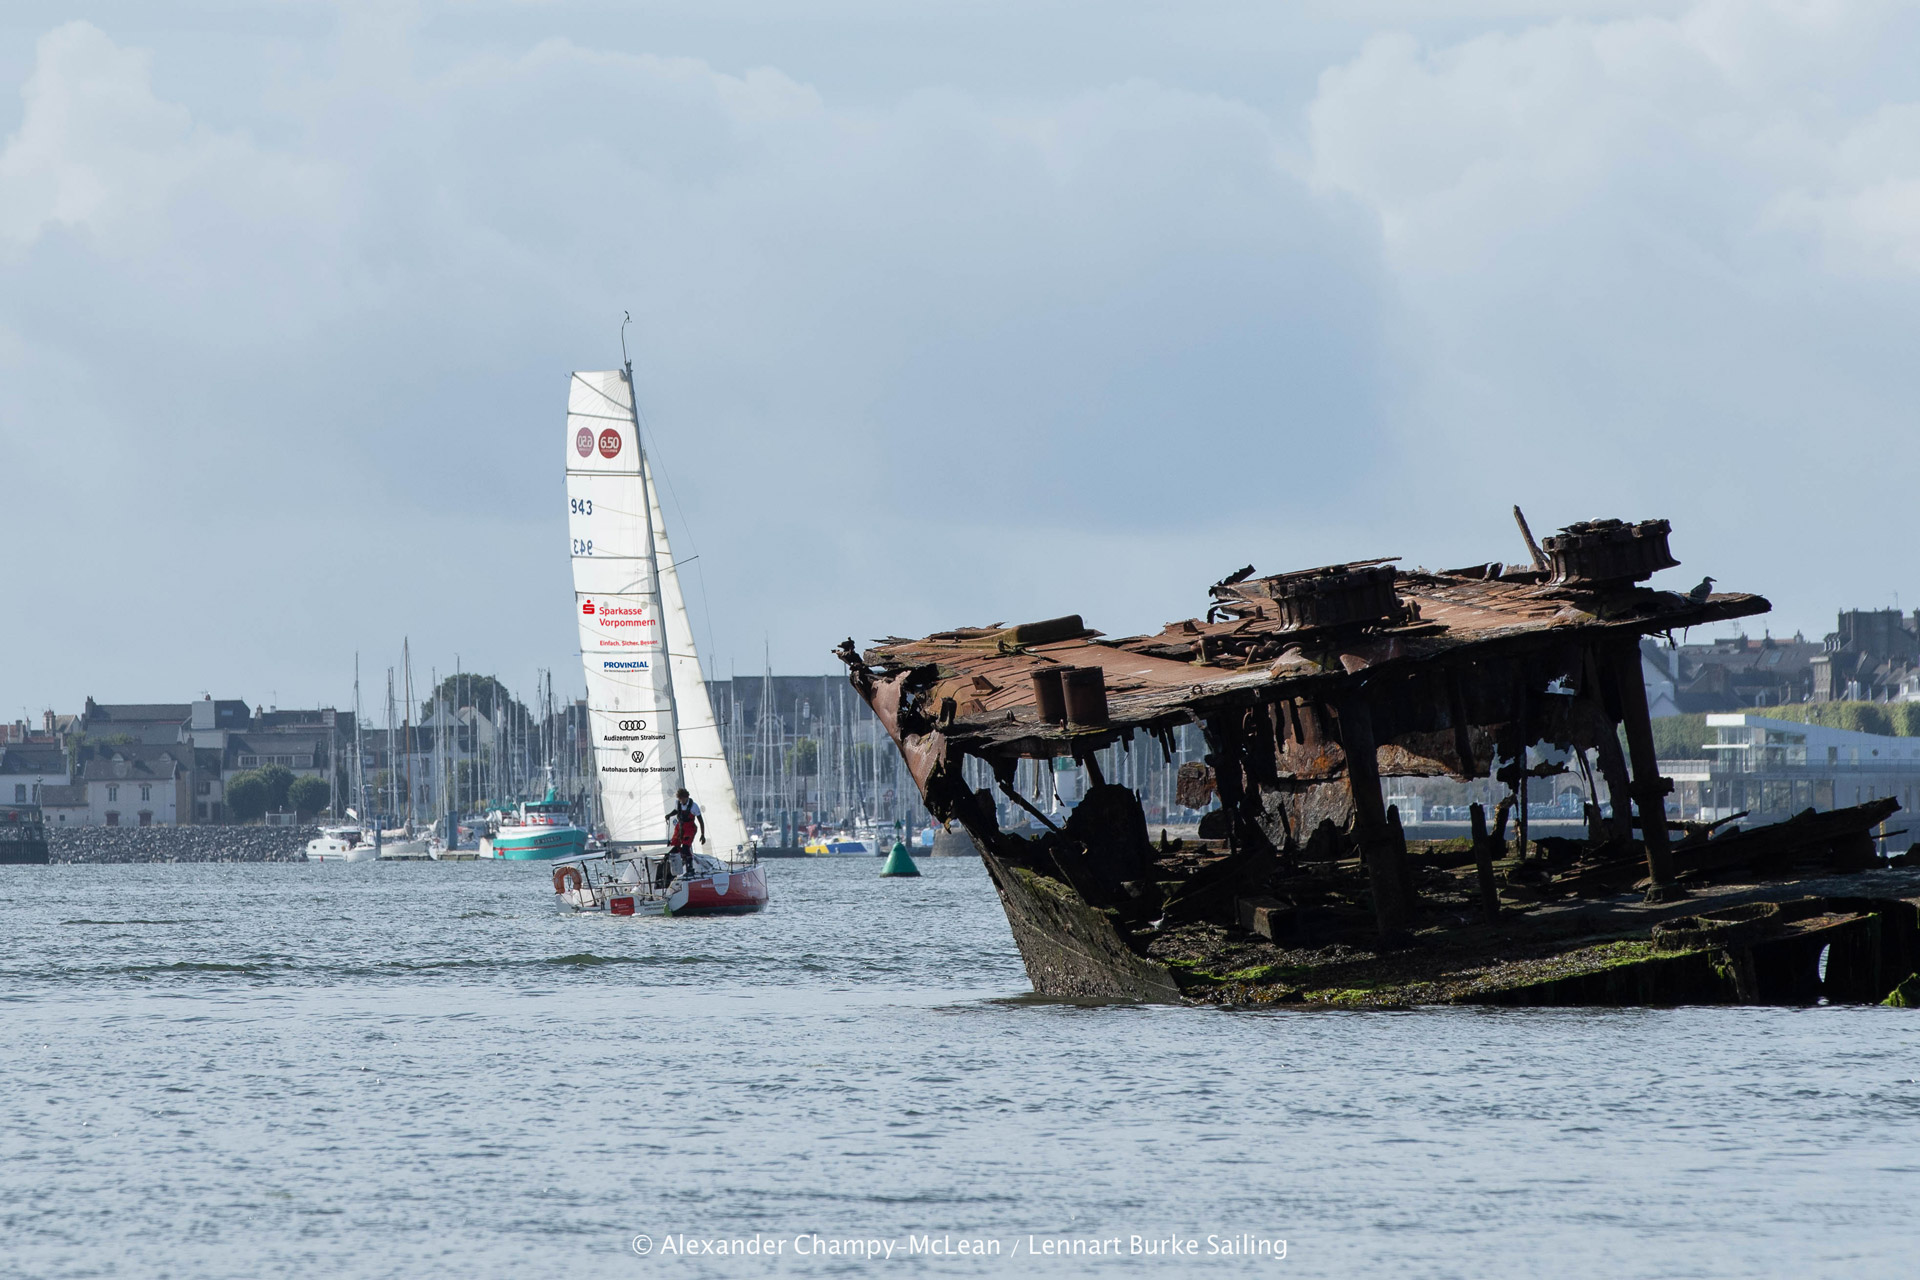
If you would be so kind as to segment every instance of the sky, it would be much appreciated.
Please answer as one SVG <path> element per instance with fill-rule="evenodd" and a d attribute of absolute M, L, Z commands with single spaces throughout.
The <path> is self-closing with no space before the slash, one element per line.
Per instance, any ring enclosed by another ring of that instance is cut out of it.
<path fill-rule="evenodd" d="M 1683 591 L 1705 574 L 1775 602 L 1753 630 L 1824 635 L 1839 608 L 1920 607 L 1912 546 L 1920 396 L 1920 9 L 1865 3 L 1128 3 L 1112 0 L 284 3 L 9 0 L 0 15 L 0 526 L 8 620 L 0 628 L 0 720 L 101 701 L 184 701 L 206 693 L 284 707 L 350 702 L 356 653 L 371 703 L 408 642 L 417 686 L 456 667 L 578 691 L 562 468 L 567 373 L 618 365 L 622 315 L 709 675 L 830 671 L 836 642 L 1079 613 L 1109 635 L 1140 633 L 1205 609 L 1207 585 L 1250 561 L 1266 573 L 1383 555 L 1434 568 L 1525 556 L 1509 512 L 1520 503 L 1538 535 L 1591 517 L 1670 518 L 1680 566 L 1656 581 Z"/>

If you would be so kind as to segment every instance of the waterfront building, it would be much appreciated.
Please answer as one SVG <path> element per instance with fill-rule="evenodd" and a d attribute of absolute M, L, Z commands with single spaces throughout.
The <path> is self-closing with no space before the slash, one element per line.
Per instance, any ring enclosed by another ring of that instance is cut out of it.
<path fill-rule="evenodd" d="M 41 803 L 41 791 L 48 786 L 63 786 L 69 782 L 67 758 L 58 743 L 30 743 L 0 748 L 0 803 Z"/>
<path fill-rule="evenodd" d="M 85 801 L 84 819 L 78 825 L 101 826 L 180 826 L 184 815 L 191 812 L 192 747 L 162 747 L 140 744 L 112 748 L 110 752 L 91 755 L 81 762 L 76 781 L 84 787 Z"/>
<path fill-rule="evenodd" d="M 1653 717 L 1686 713 L 1729 713 L 1749 708 L 1842 701 L 1896 702 L 1920 700 L 1920 610 L 1910 615 L 1891 609 L 1839 611 L 1835 629 L 1820 639 L 1731 636 L 1694 644 L 1670 645 L 1650 637 L 1642 640 L 1643 673 Z"/>
<path fill-rule="evenodd" d="M 1909 812 L 1920 802 L 1920 738 L 1881 735 L 1771 718 L 1756 712 L 1709 714 L 1705 721 L 1717 740 L 1704 744 L 1705 759 L 1664 761 L 1661 768 L 1676 784 L 1670 810 L 1680 817 L 1713 820 L 1746 810 L 1755 822 L 1782 820 L 1811 806 L 1823 810 L 1860 804 L 1891 795 Z"/>
<path fill-rule="evenodd" d="M 225 790 L 236 775 L 277 764 L 301 776 L 318 776 L 332 784 L 337 734 L 351 731 L 351 722 L 331 708 L 288 710 L 257 708 L 250 712 L 246 700 L 203 698 L 180 704 L 105 704 L 90 697 L 64 737 L 67 756 L 75 762 L 71 782 L 86 788 L 86 806 L 68 806 L 69 825 L 138 825 L 140 813 L 148 813 L 152 825 L 226 822 Z M 167 781 L 149 778 L 144 787 L 178 787 L 172 808 L 157 800 L 153 808 L 95 795 L 95 784 L 118 791 L 118 781 L 96 775 L 92 760 L 112 761 L 117 753 L 128 762 L 155 760 L 154 750 L 163 752 L 176 774 Z"/>
<path fill-rule="evenodd" d="M 148 745 L 168 745 L 182 742 L 184 729 L 191 723 L 192 705 L 188 703 L 174 704 L 99 704 L 89 695 L 79 722 L 79 731 L 91 740 L 127 740 Z"/>
<path fill-rule="evenodd" d="M 1756 640 L 1744 634 L 1703 643 L 1672 646 L 1652 638 L 1642 639 L 1643 678 L 1647 688 L 1650 712 L 1654 718 L 1686 713 L 1732 712 L 1747 707 L 1777 706 L 1810 700 L 1815 682 L 1812 663 L 1828 651 L 1825 643 L 1801 638 L 1777 639 L 1767 634 Z"/>
<path fill-rule="evenodd" d="M 58 827 L 85 826 L 90 812 L 85 783 L 66 785 L 47 785 L 42 788 L 40 804 L 45 825 L 50 828 Z"/>

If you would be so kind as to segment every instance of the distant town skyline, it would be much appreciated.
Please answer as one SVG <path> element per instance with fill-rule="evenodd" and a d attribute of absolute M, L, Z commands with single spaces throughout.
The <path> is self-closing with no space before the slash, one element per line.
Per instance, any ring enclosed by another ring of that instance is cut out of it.
<path fill-rule="evenodd" d="M 1539 534 L 1589 517 L 1670 518 L 1679 567 L 1656 582 L 1683 592 L 1706 573 L 1777 606 L 1748 631 L 1823 636 L 1838 610 L 1920 605 L 1903 576 L 1908 482 L 1920 460 L 1908 319 L 1920 297 L 1920 107 L 1911 80 L 1920 16 L 1907 9 L 1747 3 L 1215 5 L 1198 12 L 1135 4 L 832 5 L 804 16 L 769 3 L 301 5 L 247 14 L 209 3 L 71 5 L 22 0 L 0 15 L 0 440 L 10 624 L 0 666 L 0 719 L 108 701 L 272 691 L 279 706 L 339 705 L 355 658 L 378 680 L 410 638 L 417 682 L 460 663 L 528 689 L 538 668 L 578 691 L 560 466 L 567 372 L 616 366 L 623 311 L 709 676 L 830 670 L 837 641 L 1076 612 L 1112 635 L 1203 612 L 1206 584 L 1250 561 L 1266 572 L 1384 554 L 1435 567 L 1525 557 L 1508 511 L 1518 501 Z"/>

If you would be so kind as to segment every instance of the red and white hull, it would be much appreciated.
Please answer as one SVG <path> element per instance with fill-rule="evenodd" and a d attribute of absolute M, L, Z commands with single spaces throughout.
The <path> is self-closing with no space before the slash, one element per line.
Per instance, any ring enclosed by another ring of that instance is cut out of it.
<path fill-rule="evenodd" d="M 768 894 L 764 869 L 757 865 L 683 878 L 673 885 L 667 897 L 667 912 L 674 915 L 707 913 L 711 914 L 758 911 L 768 903 Z"/>
<path fill-rule="evenodd" d="M 752 912 L 766 907 L 769 897 L 764 868 L 756 864 L 731 866 L 703 856 L 692 873 L 677 877 L 665 887 L 656 887 L 653 877 L 659 864 L 648 859 L 591 857 L 564 860 L 552 871 L 556 905 L 564 910 L 609 914 L 614 916 L 725 914 Z"/>

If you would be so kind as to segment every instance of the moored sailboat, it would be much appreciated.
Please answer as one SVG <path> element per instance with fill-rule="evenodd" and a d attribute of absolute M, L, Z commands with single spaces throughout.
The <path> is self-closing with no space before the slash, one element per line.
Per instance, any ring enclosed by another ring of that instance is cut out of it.
<path fill-rule="evenodd" d="M 620 370 L 572 374 L 568 403 L 566 473 L 575 602 L 607 848 L 604 853 L 559 859 L 554 871 L 555 900 L 562 908 L 624 915 L 757 910 L 767 902 L 766 876 L 753 854 L 704 681 L 660 506 L 642 441 L 629 360 Z M 674 844 L 668 815 L 681 788 L 689 791 L 703 818 L 702 850 Z"/>

